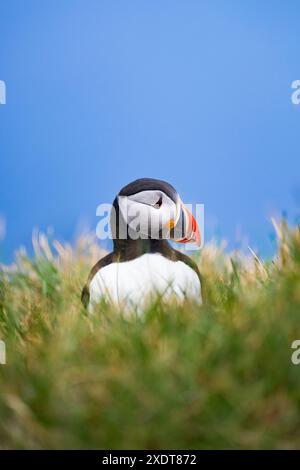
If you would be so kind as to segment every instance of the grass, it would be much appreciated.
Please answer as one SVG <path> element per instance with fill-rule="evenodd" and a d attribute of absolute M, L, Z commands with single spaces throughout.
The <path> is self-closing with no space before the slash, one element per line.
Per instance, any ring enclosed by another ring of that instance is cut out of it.
<path fill-rule="evenodd" d="M 101 255 L 96 245 L 87 238 L 80 240 L 77 247 L 63 246 L 56 242 L 50 247 L 46 238 L 41 235 L 34 242 L 36 256 L 31 260 L 21 251 L 13 266 L 2 268 L 0 287 L 0 338 L 6 341 L 7 365 L 0 365 L 0 448 L 36 449 L 45 448 L 170 448 L 240 448 L 300 448 L 300 367 L 291 363 L 291 343 L 300 337 L 300 229 L 289 229 L 284 223 L 277 226 L 279 251 L 273 261 L 263 262 L 255 255 L 245 257 L 238 253 L 229 255 L 215 245 L 209 245 L 202 251 L 199 264 L 204 280 L 205 305 L 201 307 L 191 304 L 167 307 L 158 302 L 140 316 L 125 316 L 108 306 L 101 306 L 89 317 L 80 302 L 80 291 L 91 265 Z"/>

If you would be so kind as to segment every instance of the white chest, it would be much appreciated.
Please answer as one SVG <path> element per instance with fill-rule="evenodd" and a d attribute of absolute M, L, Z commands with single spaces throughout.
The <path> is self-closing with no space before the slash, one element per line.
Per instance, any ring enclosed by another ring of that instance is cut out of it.
<path fill-rule="evenodd" d="M 172 261 L 159 254 L 145 254 L 140 257 L 130 261 L 109 264 L 98 271 L 90 283 L 90 306 L 97 303 L 103 298 L 107 301 L 121 306 L 132 307 L 140 307 L 158 295 L 163 297 L 164 300 L 176 299 L 182 301 L 186 298 L 195 300 L 202 304 L 201 293 L 201 287 L 199 279 L 195 271 L 183 262 L 179 261 Z"/>

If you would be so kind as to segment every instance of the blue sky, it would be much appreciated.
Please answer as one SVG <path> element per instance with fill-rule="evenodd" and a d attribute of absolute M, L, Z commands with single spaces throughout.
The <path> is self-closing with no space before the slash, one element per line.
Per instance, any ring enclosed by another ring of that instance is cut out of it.
<path fill-rule="evenodd" d="M 300 78 L 299 39 L 300 2 L 295 1 L 173 1 L 62 0 L 28 1 L 4 0 L 0 8 L 0 79 L 7 83 L 7 104 L 0 106 L 0 215 L 6 219 L 6 236 L 0 245 L 0 258 L 9 259 L 20 244 L 30 247 L 33 226 L 44 230 L 53 226 L 55 236 L 61 240 L 73 240 L 83 226 L 95 227 L 98 221 L 95 213 L 98 203 L 111 202 L 121 186 L 138 177 L 154 177 L 167 180 L 175 186 L 185 201 L 205 203 L 206 213 L 206 241 L 214 236 L 228 239 L 230 247 L 237 246 L 245 235 L 251 245 L 265 255 L 271 254 L 274 246 L 270 216 L 286 211 L 291 222 L 295 222 L 300 210 L 299 153 L 300 107 L 291 103 L 291 82 Z"/>

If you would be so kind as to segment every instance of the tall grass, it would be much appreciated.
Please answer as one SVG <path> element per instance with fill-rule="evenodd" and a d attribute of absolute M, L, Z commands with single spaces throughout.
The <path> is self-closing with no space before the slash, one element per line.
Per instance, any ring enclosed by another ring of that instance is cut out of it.
<path fill-rule="evenodd" d="M 263 262 L 253 253 L 246 257 L 238 253 L 229 255 L 213 244 L 205 247 L 200 256 L 199 265 L 204 281 L 205 304 L 200 307 L 192 304 L 165 306 L 158 302 L 147 309 L 142 316 L 126 316 L 103 304 L 89 317 L 80 302 L 80 292 L 90 267 L 101 255 L 96 245 L 87 237 L 79 241 L 77 247 L 63 246 L 56 242 L 50 247 L 46 238 L 40 234 L 34 241 L 36 256 L 31 260 L 21 251 L 11 267 L 2 267 L 0 286 L 0 338 L 6 342 L 7 365 L 0 365 L 0 448 L 271 448 L 296 448 L 300 446 L 300 367 L 291 363 L 291 343 L 300 336 L 300 230 L 276 225 L 278 236 L 278 253 L 273 261 Z"/>

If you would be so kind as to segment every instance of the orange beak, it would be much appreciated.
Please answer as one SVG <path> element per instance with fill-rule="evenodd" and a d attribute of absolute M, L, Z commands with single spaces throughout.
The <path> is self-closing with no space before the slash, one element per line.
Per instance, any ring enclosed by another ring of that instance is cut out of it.
<path fill-rule="evenodd" d="M 193 242 L 200 246 L 201 244 L 201 236 L 198 224 L 192 213 L 189 210 L 180 200 L 179 205 L 180 214 L 176 223 L 174 227 L 174 241 L 182 243 L 188 243 Z"/>

